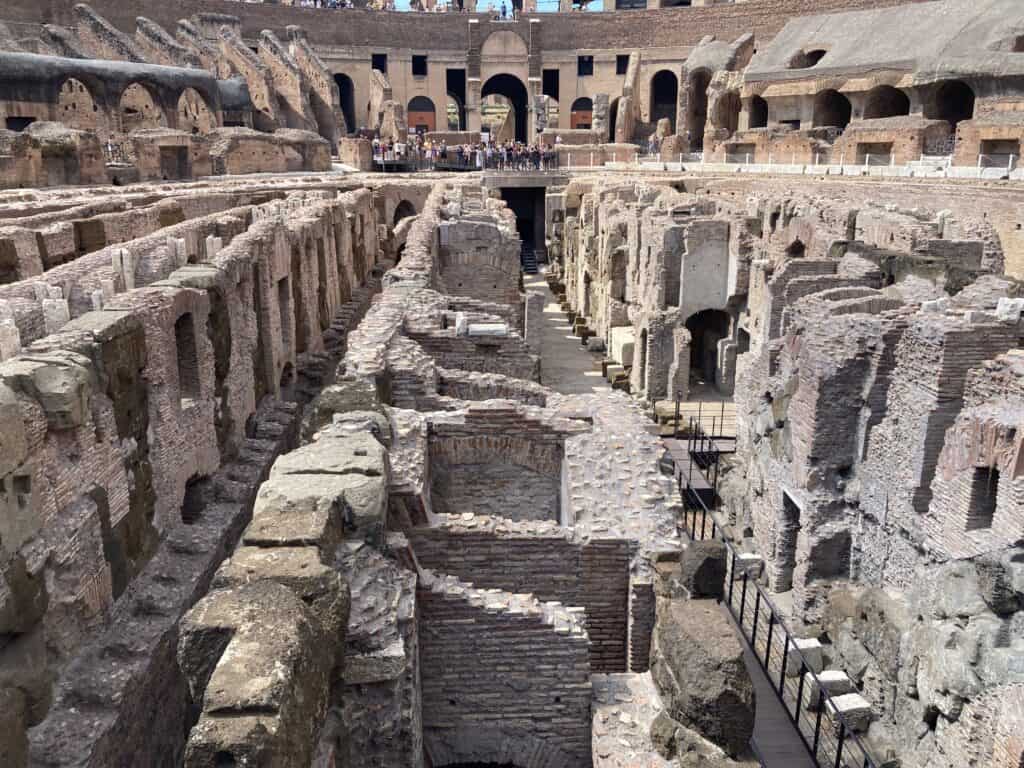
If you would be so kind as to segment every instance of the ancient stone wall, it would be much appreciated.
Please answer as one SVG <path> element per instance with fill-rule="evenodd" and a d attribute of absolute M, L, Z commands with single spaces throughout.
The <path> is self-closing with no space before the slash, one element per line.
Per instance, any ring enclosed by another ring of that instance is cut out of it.
<path fill-rule="evenodd" d="M 575 611 L 555 602 L 542 603 L 531 596 L 516 595 L 497 589 L 479 589 L 452 576 L 439 576 L 428 570 L 421 572 L 418 598 L 422 606 L 420 651 L 426 751 L 436 763 L 506 759 L 525 760 L 527 765 L 590 765 L 590 706 L 591 690 L 587 632 Z M 456 657 L 463 661 L 457 667 L 449 662 Z"/>

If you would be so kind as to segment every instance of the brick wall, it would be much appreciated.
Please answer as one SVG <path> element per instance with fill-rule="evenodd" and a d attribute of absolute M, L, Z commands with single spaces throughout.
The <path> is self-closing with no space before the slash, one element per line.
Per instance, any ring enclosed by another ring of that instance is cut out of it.
<path fill-rule="evenodd" d="M 591 765 L 590 676 L 587 635 L 570 610 L 558 604 L 542 604 L 531 597 L 518 596 L 495 589 L 476 589 L 470 584 L 423 571 L 417 595 L 421 609 L 420 651 L 424 736 L 428 755 L 436 765 L 467 762 L 506 762 L 512 759 L 529 766 L 560 765 Z"/>
<path fill-rule="evenodd" d="M 539 35 L 543 50 L 622 49 L 696 45 L 704 35 L 715 35 L 721 40 L 731 40 L 751 31 L 761 40 L 771 39 L 791 17 L 904 4 L 904 0 L 752 0 L 746 3 L 679 9 L 578 14 L 535 14 L 541 20 Z M 292 23 L 306 28 L 312 45 L 363 46 L 376 41 L 391 48 L 421 48 L 426 40 L 432 50 L 467 50 L 469 46 L 468 17 L 433 14 L 386 13 L 360 10 L 332 11 L 265 4 L 240 4 L 223 0 L 181 0 L 172 4 L 151 0 L 93 0 L 92 7 L 122 31 L 134 33 L 137 16 L 145 16 L 173 31 L 178 20 L 199 13 L 222 13 L 242 17 L 242 35 L 253 39 L 265 28 L 285 37 L 285 28 Z M 5 21 L 74 24 L 72 9 L 77 0 L 7 0 L 0 15 Z M 480 29 L 476 37 L 482 41 L 492 30 L 513 28 L 512 22 L 491 22 L 483 15 L 478 15 Z M 529 26 L 529 16 L 514 26 Z"/>
<path fill-rule="evenodd" d="M 582 546 L 560 528 L 542 535 L 530 524 L 518 525 L 497 520 L 505 532 L 496 532 L 492 521 L 477 517 L 479 531 L 468 530 L 457 523 L 437 528 L 412 530 L 408 535 L 420 563 L 426 567 L 451 574 L 483 588 L 497 588 L 516 593 L 531 593 L 541 600 L 552 600 L 586 609 L 586 628 L 591 639 L 590 664 L 595 671 L 613 672 L 626 670 L 626 646 L 630 545 L 623 540 L 594 541 Z"/>

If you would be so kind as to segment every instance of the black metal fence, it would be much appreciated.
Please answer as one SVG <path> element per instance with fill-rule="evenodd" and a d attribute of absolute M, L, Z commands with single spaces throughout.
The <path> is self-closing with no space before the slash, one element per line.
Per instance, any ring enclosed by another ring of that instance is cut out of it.
<path fill-rule="evenodd" d="M 698 423 L 689 437 L 690 468 L 687 474 L 677 473 L 680 493 L 683 500 L 685 530 L 692 540 L 720 539 L 727 549 L 726 604 L 741 634 L 759 663 L 805 747 L 819 768 L 878 768 L 878 764 L 838 709 L 811 664 L 797 646 L 780 613 L 757 580 L 764 562 L 758 558 L 740 553 L 724 534 L 711 509 L 717 502 L 718 457 L 713 436 L 705 434 Z M 691 473 L 697 464 L 698 471 L 708 472 L 705 462 L 711 462 L 713 478 L 703 477 L 712 488 L 711 505 L 706 501 L 708 489 L 696 487 Z"/>

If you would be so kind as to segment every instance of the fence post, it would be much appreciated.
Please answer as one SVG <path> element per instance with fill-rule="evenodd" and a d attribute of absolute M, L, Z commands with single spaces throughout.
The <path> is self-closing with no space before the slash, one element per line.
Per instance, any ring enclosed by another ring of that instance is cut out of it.
<path fill-rule="evenodd" d="M 812 753 L 816 761 L 820 735 L 822 715 L 824 707 L 824 688 L 819 685 L 819 692 L 812 751 Z"/>
<path fill-rule="evenodd" d="M 767 674 L 769 667 L 769 663 L 772 639 L 775 622 L 774 610 L 770 609 L 769 616 L 769 625 L 767 635 L 765 656 L 764 659 L 764 666 Z"/>
<path fill-rule="evenodd" d="M 866 172 L 870 164 L 870 160 L 871 156 L 868 152 L 865 156 L 864 166 Z"/>
<path fill-rule="evenodd" d="M 842 755 L 846 734 L 845 722 L 840 718 L 840 723 L 838 735 L 836 758 L 834 763 L 835 768 L 842 768 Z"/>
<path fill-rule="evenodd" d="M 983 154 L 979 154 L 978 158 L 977 167 L 979 170 L 982 168 L 983 162 Z"/>
<path fill-rule="evenodd" d="M 756 635 L 759 618 L 759 611 L 761 599 L 761 590 L 755 586 L 755 596 L 754 615 L 752 625 L 751 636 L 750 643 L 756 659 L 757 652 L 756 649 Z"/>
<path fill-rule="evenodd" d="M 738 623 L 742 634 L 742 628 L 743 618 L 745 611 L 745 607 L 748 578 L 748 573 L 745 569 L 742 576 L 742 587 L 740 609 Z"/>
<path fill-rule="evenodd" d="M 675 413 L 673 431 L 673 438 L 676 439 L 678 438 L 679 430 L 680 408 L 680 397 L 678 393 L 677 393 L 675 401 Z"/>
<path fill-rule="evenodd" d="M 735 565 L 736 555 L 735 551 L 730 547 L 729 585 L 728 596 L 729 609 L 732 614 L 733 611 L 733 589 L 735 581 Z"/>
<path fill-rule="evenodd" d="M 803 705 L 802 700 L 806 670 L 806 664 L 801 657 L 797 695 L 793 718 L 799 728 L 799 717 L 800 711 Z M 816 745 L 813 753 L 816 758 Z M 819 685 L 819 690 L 823 690 Z"/>
<path fill-rule="evenodd" d="M 1009 157 L 1008 166 L 1007 170 L 1012 173 L 1015 156 L 1015 155 L 1011 153 Z"/>
<path fill-rule="evenodd" d="M 785 633 L 784 646 L 781 662 L 781 666 L 778 689 L 781 697 L 785 684 L 785 676 L 788 659 L 788 654 L 790 642 L 790 638 L 788 633 Z"/>

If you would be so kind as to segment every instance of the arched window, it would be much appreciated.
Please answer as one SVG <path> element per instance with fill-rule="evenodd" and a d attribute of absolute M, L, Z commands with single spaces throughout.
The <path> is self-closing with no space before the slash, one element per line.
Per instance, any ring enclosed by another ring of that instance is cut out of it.
<path fill-rule="evenodd" d="M 589 129 L 592 125 L 593 103 L 591 99 L 586 97 L 582 97 L 577 99 L 572 103 L 570 119 L 570 128 Z"/>
<path fill-rule="evenodd" d="M 670 123 L 670 133 L 674 133 L 676 128 L 676 114 L 678 98 L 678 79 L 674 72 L 667 70 L 661 70 L 652 77 L 650 87 L 650 122 L 656 125 L 660 119 L 667 118 Z"/>
<path fill-rule="evenodd" d="M 427 96 L 416 96 L 409 101 L 407 109 L 407 123 L 409 128 L 417 133 L 424 133 L 436 130 L 436 113 L 434 103 Z"/>
<path fill-rule="evenodd" d="M 822 49 L 814 49 L 808 51 L 800 50 L 791 58 L 788 64 L 788 69 L 804 69 L 816 66 L 828 52 Z"/>

